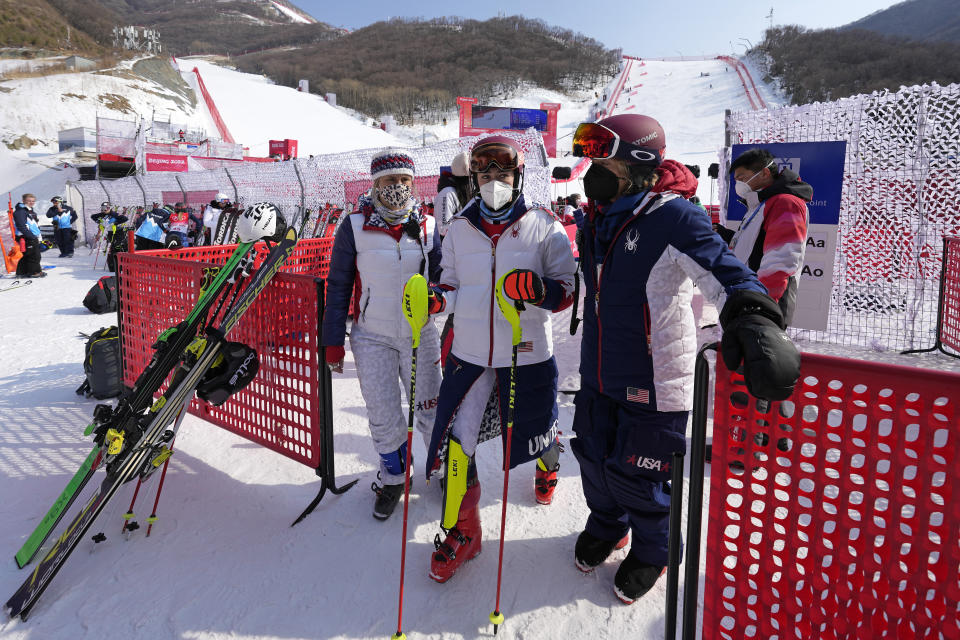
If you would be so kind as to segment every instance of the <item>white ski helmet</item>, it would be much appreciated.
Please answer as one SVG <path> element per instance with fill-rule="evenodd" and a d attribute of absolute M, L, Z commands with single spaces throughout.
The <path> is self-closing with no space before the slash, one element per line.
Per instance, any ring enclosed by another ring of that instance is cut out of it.
<path fill-rule="evenodd" d="M 256 242 L 260 240 L 279 237 L 285 229 L 286 225 L 279 208 L 274 204 L 267 202 L 260 202 L 247 207 L 238 220 L 236 230 L 240 243 Z"/>
<path fill-rule="evenodd" d="M 215 197 L 214 200 L 217 202 L 229 201 L 231 199 L 226 194 L 222 192 L 218 192 Z"/>

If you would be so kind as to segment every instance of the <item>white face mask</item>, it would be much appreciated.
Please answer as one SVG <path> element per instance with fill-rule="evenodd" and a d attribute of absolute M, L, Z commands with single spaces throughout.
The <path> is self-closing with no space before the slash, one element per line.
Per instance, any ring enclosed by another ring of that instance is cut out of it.
<path fill-rule="evenodd" d="M 482 185 L 479 190 L 483 201 L 491 210 L 496 211 L 510 203 L 513 198 L 513 186 L 504 182 L 495 180 Z"/>
<path fill-rule="evenodd" d="M 755 173 L 746 180 L 742 181 L 738 180 L 735 183 L 735 190 L 738 196 L 745 200 L 750 208 L 755 207 L 759 202 L 759 197 L 755 191 L 752 188 L 749 183 L 767 168 L 773 165 L 773 161 L 765 166 L 759 171 Z"/>

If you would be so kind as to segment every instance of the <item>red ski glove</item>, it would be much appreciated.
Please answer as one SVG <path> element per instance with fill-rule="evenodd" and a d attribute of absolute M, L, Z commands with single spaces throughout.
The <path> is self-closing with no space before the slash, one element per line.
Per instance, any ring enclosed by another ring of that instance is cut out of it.
<path fill-rule="evenodd" d="M 324 354 L 327 365 L 332 372 L 339 373 L 343 373 L 343 363 L 345 355 L 345 351 L 344 346 L 340 345 L 335 346 L 328 346 L 324 347 Z"/>
<path fill-rule="evenodd" d="M 540 304 L 545 298 L 545 289 L 543 281 L 537 273 L 526 269 L 515 269 L 507 274 L 503 282 L 504 294 L 514 300 L 536 304 Z"/>

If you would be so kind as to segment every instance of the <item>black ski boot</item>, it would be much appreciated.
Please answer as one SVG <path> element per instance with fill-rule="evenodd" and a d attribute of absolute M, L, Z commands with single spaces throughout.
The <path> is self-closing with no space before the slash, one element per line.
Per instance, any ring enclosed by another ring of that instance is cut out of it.
<path fill-rule="evenodd" d="M 615 549 L 622 549 L 629 543 L 629 535 L 625 535 L 622 539 L 610 541 L 597 538 L 584 530 L 578 537 L 575 548 L 575 561 L 577 568 L 583 572 L 588 573 L 605 561 Z"/>
<path fill-rule="evenodd" d="M 665 571 L 666 567 L 646 564 L 629 554 L 619 567 L 614 580 L 614 591 L 618 598 L 625 604 L 631 604 L 649 591 L 654 585 L 658 579 Z"/>
<path fill-rule="evenodd" d="M 373 511 L 373 517 L 379 520 L 386 520 L 394 511 L 404 492 L 404 484 L 392 485 L 386 485 L 380 486 L 375 482 L 371 484 L 371 488 L 376 495 L 376 499 Z"/>

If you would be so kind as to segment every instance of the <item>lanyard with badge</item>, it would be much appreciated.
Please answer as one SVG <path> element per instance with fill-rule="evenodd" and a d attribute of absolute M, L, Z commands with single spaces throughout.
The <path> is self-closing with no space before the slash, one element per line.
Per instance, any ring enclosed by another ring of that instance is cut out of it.
<path fill-rule="evenodd" d="M 761 202 L 748 217 L 743 220 L 738 228 L 736 233 L 730 244 L 730 249 L 734 250 L 739 240 L 742 236 L 742 232 L 746 230 L 765 203 Z"/>

